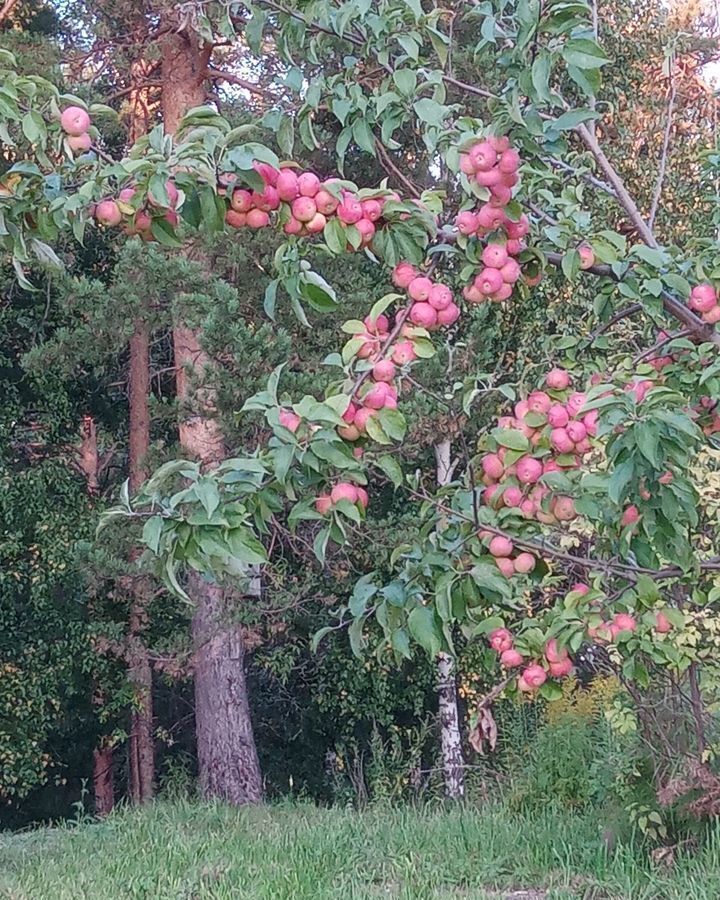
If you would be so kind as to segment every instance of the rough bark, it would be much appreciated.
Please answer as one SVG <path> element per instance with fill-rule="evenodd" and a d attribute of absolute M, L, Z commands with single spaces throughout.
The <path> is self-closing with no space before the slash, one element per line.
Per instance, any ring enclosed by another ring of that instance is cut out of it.
<path fill-rule="evenodd" d="M 154 792 L 155 769 L 152 672 L 148 650 L 143 636 L 146 626 L 151 586 L 147 578 L 136 577 L 131 580 L 130 589 L 132 598 L 129 619 L 129 662 L 128 677 L 134 691 L 134 705 L 130 713 L 130 722 L 128 748 L 129 762 L 129 789 L 132 802 L 139 805 L 153 798 Z M 130 357 L 128 379 L 129 407 L 129 491 L 134 494 L 148 477 L 147 460 L 150 443 L 150 334 L 146 318 L 141 314 L 135 321 L 129 347 Z M 142 59 L 135 62 L 132 67 L 133 82 L 137 85 L 130 94 L 129 140 L 133 144 L 148 128 L 148 115 L 147 90 L 142 87 L 148 64 Z M 131 551 L 131 561 L 138 559 L 138 549 Z"/>
<path fill-rule="evenodd" d="M 18 3 L 18 0 L 6 0 L 0 9 L 0 26 L 9 19 Z"/>
<path fill-rule="evenodd" d="M 441 732 L 441 750 L 443 777 L 446 796 L 451 799 L 460 799 L 464 794 L 464 763 L 458 713 L 457 688 L 454 670 L 454 661 L 448 654 L 440 653 L 437 659 L 438 683 L 437 681 L 439 719 Z M 448 484 L 452 477 L 451 444 L 448 439 L 435 445 L 436 467 L 436 477 L 439 487 Z"/>
<path fill-rule="evenodd" d="M 219 798 L 236 805 L 261 802 L 262 798 L 262 781 L 251 722 L 244 668 L 244 643 L 241 627 L 228 627 L 226 593 L 220 586 L 204 583 L 199 575 L 191 576 L 190 593 L 200 601 L 192 625 L 193 640 L 195 648 L 195 713 L 201 788 L 205 796 Z"/>
<path fill-rule="evenodd" d="M 93 784 L 95 813 L 99 816 L 104 816 L 110 813 L 114 806 L 113 755 L 113 748 L 101 737 L 98 747 L 93 750 Z M 80 446 L 78 452 L 78 465 L 85 479 L 89 496 L 95 496 L 98 490 L 99 455 L 95 422 L 91 416 L 84 416 L 82 422 Z M 97 685 L 93 685 L 93 702 L 97 703 L 103 692 L 97 690 Z"/>
<path fill-rule="evenodd" d="M 241 627 L 232 621 L 232 599 L 224 589 L 197 576 L 190 576 L 188 590 L 196 604 L 192 627 L 194 648 L 196 733 L 201 787 L 204 795 L 239 805 L 261 802 L 262 781 L 252 728 L 244 669 L 244 641 Z M 173 332 L 178 401 L 180 408 L 179 436 L 184 455 L 200 460 L 206 467 L 214 465 L 226 456 L 223 434 L 216 416 L 214 391 L 204 383 L 213 363 L 202 347 L 200 335 L 185 323 L 176 321 Z M 164 37 L 162 51 L 162 111 L 166 133 L 174 134 L 186 110 L 204 104 L 206 97 L 206 72 L 211 49 L 186 32 L 173 32 Z"/>
<path fill-rule="evenodd" d="M 108 746 L 100 746 L 93 751 L 93 775 L 94 807 L 96 816 L 105 817 L 111 812 L 114 806 L 113 749 Z"/>
<path fill-rule="evenodd" d="M 129 740 L 128 744 L 131 800 L 138 805 L 150 800 L 154 793 L 154 742 L 152 676 L 148 650 L 143 637 L 151 588 L 146 577 L 133 577 L 129 585 L 132 598 L 129 620 L 128 677 L 134 691 L 134 706 L 130 714 Z M 149 390 L 149 337 L 147 325 L 143 320 L 137 319 L 130 344 L 129 391 L 129 487 L 133 494 L 148 477 L 146 462 L 150 439 Z M 131 559 L 136 559 L 138 554 L 137 550 L 131 552 Z"/>

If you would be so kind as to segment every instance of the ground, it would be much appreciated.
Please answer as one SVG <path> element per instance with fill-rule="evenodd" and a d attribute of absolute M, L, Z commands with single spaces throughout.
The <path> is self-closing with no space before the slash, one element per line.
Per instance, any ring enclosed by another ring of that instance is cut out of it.
<path fill-rule="evenodd" d="M 429 807 L 396 809 L 373 808 L 363 812 L 290 804 L 243 810 L 184 801 L 157 803 L 144 811 L 122 810 L 102 823 L 80 822 L 62 827 L 0 834 L 0 897 L 4 900 L 209 900 L 400 900 L 502 900 L 626 900 L 716 900 L 720 895 L 720 830 L 697 855 L 678 856 L 672 868 L 654 866 L 646 849 L 620 846 L 610 853 L 605 848 L 597 815 L 564 816 L 551 810 L 530 816 L 512 815 L 500 806 Z"/>

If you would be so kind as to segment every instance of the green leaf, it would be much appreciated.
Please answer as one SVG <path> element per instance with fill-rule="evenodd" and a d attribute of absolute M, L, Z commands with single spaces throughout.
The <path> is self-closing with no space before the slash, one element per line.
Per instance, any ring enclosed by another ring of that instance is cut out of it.
<path fill-rule="evenodd" d="M 142 537 L 143 543 L 150 548 L 155 555 L 159 555 L 159 546 L 163 528 L 163 519 L 159 516 L 154 516 L 147 520 L 143 528 Z"/>
<path fill-rule="evenodd" d="M 362 118 L 356 118 L 352 124 L 352 135 L 355 142 L 359 147 L 374 156 L 376 152 L 375 145 L 375 138 L 369 125 L 366 119 Z"/>
<path fill-rule="evenodd" d="M 290 157 L 292 156 L 294 145 L 294 126 L 293 121 L 288 115 L 283 116 L 279 127 L 277 131 L 277 137 L 278 145 L 283 153 Z"/>
<path fill-rule="evenodd" d="M 335 255 L 341 255 L 345 253 L 347 245 L 347 239 L 346 234 L 341 222 L 335 217 L 329 219 L 323 231 L 323 237 L 330 251 Z"/>
<path fill-rule="evenodd" d="M 485 619 L 476 626 L 474 630 L 476 635 L 483 635 L 488 634 L 492 631 L 505 626 L 504 620 L 498 616 L 492 616 Z"/>
<path fill-rule="evenodd" d="M 414 70 L 407 68 L 400 68 L 393 71 L 393 80 L 400 93 L 408 96 L 414 94 L 417 86 L 417 75 Z"/>
<path fill-rule="evenodd" d="M 416 114 L 420 120 L 430 125 L 441 127 L 449 112 L 449 107 L 445 106 L 430 98 L 422 98 L 413 104 Z"/>
<path fill-rule="evenodd" d="M 347 117 L 353 108 L 353 103 L 343 98 L 335 97 L 331 103 L 332 112 L 343 126 L 346 124 Z"/>
<path fill-rule="evenodd" d="M 600 118 L 599 114 L 591 109 L 583 108 L 567 111 L 553 121 L 548 123 L 549 129 L 560 132 L 574 129 L 580 124 L 592 120 L 596 120 Z"/>
<path fill-rule="evenodd" d="M 550 102 L 551 98 L 549 87 L 549 81 L 552 65 L 552 58 L 550 54 L 543 50 L 541 50 L 534 62 L 531 71 L 531 76 L 533 87 L 540 101 L 545 102 Z"/>
<path fill-rule="evenodd" d="M 325 557 L 330 533 L 330 527 L 325 527 L 318 532 L 313 542 L 313 551 L 320 564 L 323 565 L 325 561 Z"/>
<path fill-rule="evenodd" d="M 337 295 L 331 285 L 317 273 L 312 271 L 304 271 L 301 276 L 300 285 L 300 291 L 303 297 L 314 310 L 321 312 L 332 312 L 338 307 Z"/>
<path fill-rule="evenodd" d="M 419 50 L 418 42 L 411 35 L 399 33 L 395 35 L 396 39 L 407 55 L 416 62 L 418 60 Z"/>
<path fill-rule="evenodd" d="M 426 651 L 432 659 L 442 650 L 442 640 L 441 631 L 432 607 L 419 605 L 411 611 L 408 617 L 408 625 L 410 633 L 413 637 Z"/>
<path fill-rule="evenodd" d="M 653 428 L 649 423 L 641 422 L 633 429 L 635 441 L 638 448 L 644 457 L 655 467 L 659 468 L 662 462 L 660 455 L 658 446 L 659 436 L 657 429 Z"/>
<path fill-rule="evenodd" d="M 393 630 L 391 637 L 391 644 L 394 651 L 402 657 L 406 659 L 411 659 L 411 654 L 409 638 L 407 631 L 403 628 Z"/>
<path fill-rule="evenodd" d="M 402 485 L 403 481 L 403 473 L 399 464 L 395 458 L 388 455 L 385 455 L 378 458 L 375 463 L 387 476 L 396 488 Z"/>
<path fill-rule="evenodd" d="M 384 598 L 392 605 L 400 608 L 405 605 L 407 598 L 407 591 L 404 583 L 399 580 L 394 580 L 382 588 L 381 592 Z"/>
<path fill-rule="evenodd" d="M 635 475 L 635 466 L 633 460 L 629 459 L 617 466 L 608 483 L 608 495 L 610 500 L 616 504 L 620 504 L 624 498 L 626 489 L 628 485 Z"/>
<path fill-rule="evenodd" d="M 310 647 L 312 653 L 316 653 L 320 643 L 327 635 L 336 630 L 336 626 L 325 626 L 317 631 L 312 638 Z"/>
<path fill-rule="evenodd" d="M 363 634 L 363 629 L 365 621 L 365 616 L 353 620 L 348 629 L 348 635 L 352 652 L 358 658 L 362 658 L 362 652 L 365 648 L 366 644 Z"/>
<path fill-rule="evenodd" d="M 177 561 L 172 557 L 168 557 L 166 561 L 164 570 L 166 582 L 171 591 L 182 599 L 188 602 L 193 602 L 187 594 L 180 585 L 177 578 Z"/>
<path fill-rule="evenodd" d="M 407 424 L 404 415 L 397 409 L 382 408 L 377 417 L 384 432 L 394 441 L 400 442 L 404 439 L 407 429 Z"/>
<path fill-rule="evenodd" d="M 178 248 L 183 246 L 182 241 L 179 240 L 175 233 L 174 227 L 163 217 L 152 217 L 151 230 L 153 237 L 160 243 L 165 246 L 173 248 Z"/>
<path fill-rule="evenodd" d="M 392 439 L 385 432 L 379 420 L 379 416 L 373 415 L 368 418 L 366 425 L 367 434 L 371 439 L 380 444 L 387 445 L 392 443 Z"/>
<path fill-rule="evenodd" d="M 563 256 L 561 265 L 563 273 L 568 280 L 573 281 L 577 276 L 580 270 L 580 253 L 575 249 L 569 249 Z"/>
<path fill-rule="evenodd" d="M 540 696 L 544 699 L 551 702 L 556 700 L 560 700 L 564 695 L 562 686 L 556 682 L 552 681 L 547 681 L 540 687 L 539 692 Z"/>
<path fill-rule="evenodd" d="M 44 139 L 46 130 L 44 122 L 38 111 L 31 110 L 23 117 L 22 124 L 22 129 L 25 136 L 30 143 L 37 143 L 41 138 Z"/>
<path fill-rule="evenodd" d="M 271 320 L 275 321 L 275 311 L 278 285 L 279 283 L 278 279 L 274 279 L 267 285 L 264 296 L 263 307 L 266 314 Z"/>
<path fill-rule="evenodd" d="M 380 315 L 385 312 L 392 303 L 404 299 L 403 295 L 391 292 L 385 295 L 377 301 L 375 302 L 370 311 L 368 317 L 371 322 L 375 322 Z"/>
<path fill-rule="evenodd" d="M 208 517 L 212 516 L 213 512 L 217 509 L 220 503 L 220 497 L 217 485 L 210 477 L 205 477 L 196 483 L 194 490 L 194 494 L 200 502 L 207 513 Z"/>
<path fill-rule="evenodd" d="M 530 446 L 528 438 L 519 431 L 514 429 L 510 429 L 494 428 L 491 434 L 498 444 L 507 448 L 518 451 L 527 451 Z"/>
<path fill-rule="evenodd" d="M 574 66 L 581 70 L 596 69 L 605 65 L 610 61 L 604 52 L 596 42 L 588 39 L 570 39 L 564 45 L 561 50 L 562 57 L 569 65 Z"/>

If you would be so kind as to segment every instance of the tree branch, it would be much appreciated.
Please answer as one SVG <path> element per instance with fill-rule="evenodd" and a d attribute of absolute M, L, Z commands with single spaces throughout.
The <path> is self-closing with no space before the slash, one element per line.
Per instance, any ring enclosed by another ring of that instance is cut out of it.
<path fill-rule="evenodd" d="M 376 138 L 375 142 L 380 158 L 381 165 L 390 173 L 394 174 L 413 195 L 418 196 L 422 193 L 422 189 L 404 175 L 400 169 L 395 164 L 380 140 Z"/>
<path fill-rule="evenodd" d="M 584 124 L 579 124 L 575 130 L 592 154 L 608 182 L 614 190 L 618 200 L 642 239 L 650 247 L 655 248 L 659 246 L 651 229 L 642 216 L 634 200 L 627 190 L 622 179 L 607 157 L 596 139 Z"/>
<path fill-rule="evenodd" d="M 222 80 L 238 86 L 247 91 L 255 94 L 273 102 L 276 102 L 278 98 L 269 91 L 232 73 L 209 66 L 206 71 L 207 77 L 211 79 Z"/>
<path fill-rule="evenodd" d="M 18 0 L 5 0 L 5 2 L 0 10 L 0 24 L 4 21 L 9 18 L 12 13 L 17 5 Z"/>
<path fill-rule="evenodd" d="M 670 79 L 670 89 L 668 102 L 666 126 L 664 131 L 663 144 L 657 179 L 652 199 L 648 222 L 649 227 L 653 228 L 662 192 L 665 177 L 669 145 L 672 128 L 674 104 L 676 93 L 676 87 L 671 72 Z"/>

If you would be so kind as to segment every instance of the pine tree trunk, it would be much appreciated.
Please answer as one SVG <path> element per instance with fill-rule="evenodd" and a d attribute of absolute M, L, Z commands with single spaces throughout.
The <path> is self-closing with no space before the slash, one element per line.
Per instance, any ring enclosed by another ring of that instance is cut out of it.
<path fill-rule="evenodd" d="M 222 799 L 235 805 L 262 802 L 262 781 L 251 722 L 244 667 L 244 643 L 241 627 L 227 624 L 228 612 L 225 591 L 216 585 L 206 584 L 198 574 L 190 578 L 189 593 L 199 600 L 197 612 L 193 618 L 192 628 L 195 651 L 195 714 L 201 789 L 205 796 Z"/>
<path fill-rule="evenodd" d="M 100 746 L 93 751 L 93 783 L 95 816 L 105 817 L 113 810 L 114 802 L 113 749 L 108 746 Z"/>
<path fill-rule="evenodd" d="M 143 635 L 151 590 L 148 578 L 138 577 L 131 580 L 130 588 L 132 600 L 129 618 L 130 654 L 128 677 L 134 691 L 134 705 L 131 711 L 128 748 L 129 758 L 129 791 L 132 803 L 143 804 L 154 796 L 155 764 L 152 673 L 148 650 Z M 133 495 L 148 478 L 147 459 L 150 443 L 150 415 L 149 404 L 150 382 L 150 336 L 147 321 L 141 316 L 135 321 L 133 334 L 130 341 L 129 384 L 129 488 Z M 147 89 L 141 86 L 147 72 L 147 63 L 141 59 L 131 65 L 131 77 L 138 86 L 130 94 L 129 140 L 132 144 L 146 131 L 148 122 Z M 131 552 L 131 561 L 136 560 L 140 552 L 135 550 Z"/>
<path fill-rule="evenodd" d="M 93 783 L 95 812 L 97 816 L 105 816 L 111 812 L 114 806 L 113 755 L 113 749 L 102 736 L 99 743 L 93 752 Z M 86 482 L 88 494 L 93 498 L 98 492 L 99 457 L 96 427 L 93 418 L 85 415 L 82 421 L 81 442 L 78 454 L 78 463 Z M 93 684 L 93 705 L 103 705 L 104 697 L 97 684 Z"/>
<path fill-rule="evenodd" d="M 437 659 L 438 681 L 438 708 L 441 733 L 441 750 L 443 777 L 446 796 L 451 799 L 460 799 L 464 794 L 464 763 L 458 713 L 457 690 L 453 659 L 448 654 L 440 653 Z M 435 445 L 436 467 L 436 479 L 439 487 L 449 483 L 452 477 L 451 444 L 448 439 Z"/>
<path fill-rule="evenodd" d="M 196 605 L 192 628 L 195 657 L 195 718 L 201 789 L 206 797 L 220 799 L 236 805 L 259 803 L 262 799 L 262 781 L 252 728 L 244 669 L 244 641 L 241 627 L 232 621 L 232 602 L 228 592 L 194 574 L 187 588 Z M 199 460 L 206 466 L 214 465 L 226 456 L 223 435 L 216 416 L 214 391 L 202 383 L 213 364 L 202 347 L 199 333 L 178 321 L 173 332 L 177 383 L 177 396 L 181 411 L 178 436 L 185 455 Z M 174 134 L 182 117 L 189 108 L 202 105 L 206 97 L 206 70 L 211 48 L 199 44 L 196 38 L 184 32 L 172 32 L 163 40 L 162 91 L 163 120 L 167 134 Z"/>
<path fill-rule="evenodd" d="M 152 672 L 148 650 L 143 637 L 151 589 L 148 579 L 140 576 L 131 579 L 130 588 L 132 599 L 129 620 L 129 663 L 128 678 L 133 688 L 134 704 L 130 714 L 129 751 L 130 796 L 133 803 L 142 804 L 153 798 L 155 777 Z M 131 493 L 135 493 L 147 478 L 146 461 L 150 440 L 149 389 L 149 336 L 147 324 L 140 319 L 135 322 L 134 332 L 130 341 L 129 394 L 129 485 Z M 137 559 L 138 551 L 131 552 L 131 559 Z"/>

